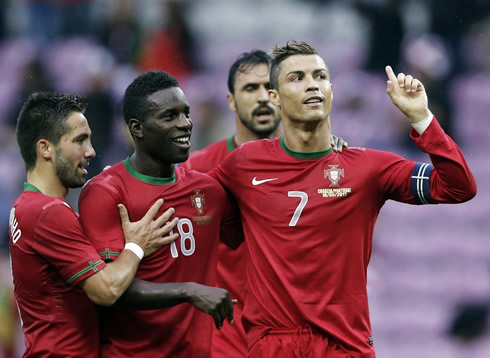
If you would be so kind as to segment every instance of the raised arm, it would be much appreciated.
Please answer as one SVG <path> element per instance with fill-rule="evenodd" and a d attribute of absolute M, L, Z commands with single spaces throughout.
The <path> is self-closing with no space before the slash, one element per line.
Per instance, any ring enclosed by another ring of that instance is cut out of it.
<path fill-rule="evenodd" d="M 403 73 L 399 73 L 396 77 L 391 66 L 386 66 L 385 70 L 388 78 L 387 85 L 387 92 L 395 106 L 400 109 L 400 111 L 406 115 L 412 125 L 419 123 L 427 119 L 432 119 L 432 114 L 428 107 L 428 98 L 424 86 L 418 79 L 414 78 L 410 75 L 406 75 Z"/>

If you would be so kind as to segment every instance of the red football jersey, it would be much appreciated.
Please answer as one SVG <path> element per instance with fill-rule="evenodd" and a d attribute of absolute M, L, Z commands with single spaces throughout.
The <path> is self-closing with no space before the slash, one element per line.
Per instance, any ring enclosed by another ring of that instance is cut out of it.
<path fill-rule="evenodd" d="M 421 137 L 412 130 L 411 136 L 421 150 L 430 154 L 433 165 L 413 162 L 391 153 L 361 148 L 349 148 L 340 153 L 330 150 L 314 153 L 300 153 L 291 151 L 285 146 L 283 138 L 271 141 L 265 140 L 247 143 L 234 150 L 215 172 L 217 177 L 236 198 L 240 209 L 245 237 L 249 249 L 248 284 L 243 317 L 249 347 L 272 329 L 293 329 L 308 324 L 314 332 L 333 338 L 353 357 L 375 357 L 369 317 L 366 283 L 367 267 L 371 253 L 374 224 L 384 202 L 389 199 L 412 204 L 455 202 L 468 199 L 476 190 L 475 181 L 458 147 L 443 131 L 435 119 Z"/>
<path fill-rule="evenodd" d="M 228 246 L 221 244 L 218 251 L 218 261 L 216 282 L 216 286 L 224 288 L 228 290 L 233 298 L 239 301 L 234 307 L 234 325 L 224 325 L 221 330 L 214 330 L 213 335 L 212 354 L 213 358 L 246 357 L 248 352 L 246 337 L 241 318 L 242 314 L 244 298 L 244 294 L 246 286 L 246 260 L 247 250 L 246 243 L 242 243 L 236 250 L 231 250 Z M 191 154 L 188 160 L 179 165 L 188 169 L 193 169 L 203 172 L 207 172 L 216 167 L 237 147 L 234 141 L 234 135 L 228 139 L 217 142 Z"/>
<path fill-rule="evenodd" d="M 105 263 L 85 236 L 78 216 L 66 201 L 59 198 L 46 196 L 33 186 L 26 183 L 25 190 L 15 202 L 10 214 L 10 252 L 15 296 L 18 304 L 26 346 L 25 356 L 45 357 L 50 356 L 73 356 L 98 357 L 99 345 L 99 328 L 96 307 L 77 284 L 105 267 Z"/>
<path fill-rule="evenodd" d="M 230 206 L 226 192 L 216 180 L 202 173 L 181 168 L 176 168 L 176 175 L 171 178 L 155 178 L 140 174 L 133 169 L 128 158 L 95 177 L 86 184 L 80 195 L 79 207 L 81 219 L 88 236 L 96 238 L 93 244 L 104 259 L 115 259 L 123 249 L 124 243 L 117 206 L 120 202 L 126 206 L 131 220 L 139 220 L 157 199 L 164 198 L 164 203 L 160 213 L 173 206 L 179 219 L 177 229 L 181 237 L 177 241 L 160 249 L 152 255 L 142 260 L 136 275 L 139 279 L 155 282 L 195 282 L 214 287 L 218 242 L 224 218 L 230 211 Z M 102 316 L 101 356 L 108 357 L 209 357 L 214 322 L 211 316 L 203 313 L 188 304 L 180 304 L 173 307 L 149 311 L 107 310 Z"/>

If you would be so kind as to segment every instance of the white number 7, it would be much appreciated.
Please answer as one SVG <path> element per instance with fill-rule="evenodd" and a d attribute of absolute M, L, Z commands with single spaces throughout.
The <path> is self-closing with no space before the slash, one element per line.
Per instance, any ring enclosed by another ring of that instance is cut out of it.
<path fill-rule="evenodd" d="M 301 200 L 294 213 L 289 224 L 289 226 L 296 226 L 297 223 L 300 217 L 302 212 L 308 201 L 308 196 L 305 192 L 299 191 L 288 191 L 288 197 L 291 197 L 300 198 Z"/>

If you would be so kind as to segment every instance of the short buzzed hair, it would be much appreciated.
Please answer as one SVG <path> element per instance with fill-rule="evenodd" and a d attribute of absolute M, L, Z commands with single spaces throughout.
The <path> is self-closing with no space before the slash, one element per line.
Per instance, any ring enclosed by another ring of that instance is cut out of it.
<path fill-rule="evenodd" d="M 287 42 L 286 45 L 281 47 L 277 45 L 273 48 L 271 52 L 272 58 L 270 72 L 270 78 L 271 88 L 278 90 L 279 88 L 278 78 L 281 70 L 281 63 L 286 59 L 291 56 L 296 55 L 316 55 L 318 54 L 317 50 L 307 43 L 303 41 L 292 40 Z"/>
<path fill-rule="evenodd" d="M 126 89 L 123 100 L 123 115 L 127 125 L 132 118 L 144 121 L 147 112 L 153 104 L 148 101 L 148 96 L 149 96 L 158 91 L 170 88 L 179 87 L 179 83 L 177 79 L 168 73 L 160 70 L 152 70 L 141 74 L 136 78 L 133 81 Z"/>

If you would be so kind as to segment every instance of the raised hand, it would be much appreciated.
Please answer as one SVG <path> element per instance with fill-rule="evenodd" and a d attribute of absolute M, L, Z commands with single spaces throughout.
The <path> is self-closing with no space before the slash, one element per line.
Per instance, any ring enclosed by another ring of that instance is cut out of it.
<path fill-rule="evenodd" d="M 121 204 L 117 205 L 121 219 L 121 223 L 124 236 L 126 243 L 133 242 L 137 244 L 143 249 L 145 256 L 150 255 L 162 246 L 169 244 L 174 241 L 180 236 L 177 233 L 168 235 L 177 224 L 179 218 L 175 217 L 169 222 L 170 217 L 174 214 L 175 208 L 170 208 L 157 218 L 154 219 L 163 204 L 163 199 L 158 199 L 152 206 L 141 220 L 134 222 L 130 221 L 126 207 Z"/>
<path fill-rule="evenodd" d="M 418 79 L 414 78 L 410 75 L 406 75 L 403 73 L 399 73 L 397 77 L 390 66 L 386 66 L 385 70 L 388 77 L 387 86 L 387 92 L 394 104 L 408 117 L 409 121 L 413 124 L 420 122 L 430 116 L 431 114 L 428 107 L 428 98 L 424 86 Z"/>
<path fill-rule="evenodd" d="M 216 329 L 221 329 L 225 319 L 228 318 L 229 323 L 233 324 L 233 305 L 238 301 L 232 300 L 227 290 L 220 288 L 202 285 L 195 283 L 189 302 L 199 310 L 212 316 L 215 322 Z"/>

